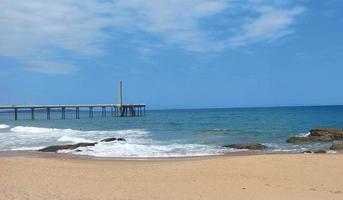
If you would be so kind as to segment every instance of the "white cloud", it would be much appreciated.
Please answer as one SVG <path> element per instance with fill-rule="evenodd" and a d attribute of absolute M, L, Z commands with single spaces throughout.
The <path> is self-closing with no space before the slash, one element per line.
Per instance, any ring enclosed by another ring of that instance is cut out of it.
<path fill-rule="evenodd" d="M 220 51 L 226 48 L 263 40 L 274 40 L 294 32 L 293 26 L 297 16 L 303 12 L 304 8 L 289 3 L 281 3 L 277 0 L 244 0 L 240 1 L 220 0 L 123 0 L 110 1 L 90 0 L 77 1 L 73 0 L 22 0 L 18 1 L 8 0 L 0 0 L 1 9 L 0 16 L 0 56 L 18 58 L 31 67 L 32 70 L 46 73 L 59 72 L 63 69 L 70 74 L 69 65 L 59 59 L 50 59 L 67 51 L 82 55 L 93 56 L 106 52 L 104 47 L 109 37 L 114 37 L 112 33 L 129 33 L 134 36 L 143 33 L 158 37 L 163 44 L 176 46 L 191 51 L 197 52 Z M 240 22 L 231 27 L 220 22 L 221 17 L 230 22 Z M 224 32 L 224 37 L 218 37 L 218 31 Z M 49 63 L 49 68 L 44 67 L 43 63 Z M 246 18 L 248 15 L 248 20 L 240 20 Z M 232 30 L 226 33 L 226 29 Z M 56 70 L 51 69 L 54 65 Z"/>
<path fill-rule="evenodd" d="M 285 36 L 290 34 L 294 32 L 294 29 L 291 28 L 291 25 L 295 23 L 295 18 L 305 10 L 303 7 L 297 7 L 290 9 L 277 9 L 270 7 L 264 7 L 259 9 L 260 16 L 254 19 L 249 20 L 247 23 L 242 26 L 242 33 L 231 38 L 229 44 L 235 46 L 239 45 L 243 45 L 247 43 L 256 41 L 261 40 L 274 40 Z"/>
<path fill-rule="evenodd" d="M 26 69 L 26 70 L 34 72 L 42 73 L 47 74 L 71 74 L 77 71 L 77 70 L 74 66 L 57 62 L 51 61 L 30 61 L 32 62 L 28 62 L 28 66 Z"/>

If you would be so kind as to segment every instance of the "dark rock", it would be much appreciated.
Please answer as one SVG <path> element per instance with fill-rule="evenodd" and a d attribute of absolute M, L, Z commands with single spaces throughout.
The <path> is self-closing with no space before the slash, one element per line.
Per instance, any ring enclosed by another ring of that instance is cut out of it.
<path fill-rule="evenodd" d="M 303 153 L 310 153 L 321 154 L 326 153 L 326 151 L 321 149 L 317 149 L 319 150 L 307 150 L 300 152 Z"/>
<path fill-rule="evenodd" d="M 266 148 L 266 146 L 258 143 L 249 143 L 247 144 L 234 144 L 224 145 L 223 147 L 231 148 L 240 149 L 258 150 L 262 150 Z"/>
<path fill-rule="evenodd" d="M 289 138 L 288 138 L 286 142 L 288 143 L 292 143 L 296 144 L 303 143 L 312 142 L 312 140 L 308 137 L 300 137 L 294 136 Z"/>
<path fill-rule="evenodd" d="M 79 147 L 93 146 L 98 143 L 76 143 L 78 144 L 73 144 L 57 145 L 49 146 L 38 150 L 38 151 L 45 152 L 57 152 L 58 150 L 62 150 L 67 149 L 71 150 L 75 149 Z"/>
<path fill-rule="evenodd" d="M 330 148 L 330 150 L 341 151 L 343 150 L 343 142 L 339 142 L 332 144 L 332 146 Z"/>
<path fill-rule="evenodd" d="M 330 135 L 313 136 L 309 135 L 311 136 L 304 137 L 300 137 L 294 136 L 287 139 L 287 143 L 299 144 L 301 143 L 318 142 L 330 142 L 334 140 L 334 139 L 335 138 Z"/>
<path fill-rule="evenodd" d="M 343 140 L 343 129 L 333 128 L 315 128 L 317 129 L 312 129 L 311 128 L 309 137 L 314 136 L 322 137 L 323 136 L 330 137 L 334 140 Z"/>
<path fill-rule="evenodd" d="M 310 150 L 306 150 L 304 151 L 300 152 L 302 153 L 312 153 L 312 151 Z"/>
<path fill-rule="evenodd" d="M 105 142 L 118 141 L 122 141 L 126 142 L 127 141 L 123 138 L 117 138 L 113 137 L 111 138 L 106 138 L 101 140 L 100 142 Z"/>
<path fill-rule="evenodd" d="M 326 151 L 322 149 L 317 149 L 319 150 L 314 150 L 313 153 L 317 154 L 321 154 L 326 153 Z"/>
<path fill-rule="evenodd" d="M 335 128 L 316 128 L 310 130 L 310 135 L 306 137 L 292 137 L 288 138 L 287 143 L 292 143 L 296 144 L 314 142 L 331 142 L 335 140 L 343 140 L 343 129 Z"/>

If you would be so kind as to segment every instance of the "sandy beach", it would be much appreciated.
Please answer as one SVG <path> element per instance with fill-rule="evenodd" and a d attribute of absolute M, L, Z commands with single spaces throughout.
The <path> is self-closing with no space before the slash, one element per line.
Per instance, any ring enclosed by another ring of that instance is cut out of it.
<path fill-rule="evenodd" d="M 92 199 L 322 199 L 343 199 L 343 154 L 320 155 L 286 154 L 284 155 L 259 155 L 237 156 L 223 156 L 201 159 L 175 160 L 143 160 L 129 161 L 79 159 L 64 157 L 0 157 L 0 199 Z"/>

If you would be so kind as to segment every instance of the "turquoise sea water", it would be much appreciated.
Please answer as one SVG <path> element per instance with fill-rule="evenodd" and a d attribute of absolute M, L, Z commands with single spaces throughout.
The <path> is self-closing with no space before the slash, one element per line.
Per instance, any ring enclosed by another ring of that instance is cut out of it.
<path fill-rule="evenodd" d="M 66 120 L 60 120 L 60 112 L 52 113 L 52 120 L 45 120 L 46 112 L 38 112 L 34 121 L 30 120 L 30 113 L 24 112 L 19 114 L 20 120 L 14 121 L 13 114 L 0 113 L 0 150 L 31 150 L 50 145 L 88 141 L 97 141 L 109 137 L 124 137 L 128 142 L 119 142 L 99 143 L 93 147 L 80 148 L 81 151 L 65 151 L 60 153 L 67 153 L 106 157 L 173 157 L 215 155 L 238 150 L 222 148 L 223 144 L 256 142 L 268 145 L 268 152 L 301 151 L 307 149 L 328 148 L 330 143 L 319 143 L 303 145 L 292 145 L 285 142 L 289 136 L 300 135 L 306 135 L 311 128 L 322 127 L 343 127 L 343 106 L 319 106 L 315 107 L 288 107 L 254 108 L 207 109 L 185 110 L 170 110 L 148 111 L 145 117 L 129 117 L 125 118 L 111 117 L 102 118 L 100 112 L 95 113 L 94 118 L 89 119 L 87 110 L 81 111 L 81 119 L 75 119 L 74 111 L 69 111 Z"/>

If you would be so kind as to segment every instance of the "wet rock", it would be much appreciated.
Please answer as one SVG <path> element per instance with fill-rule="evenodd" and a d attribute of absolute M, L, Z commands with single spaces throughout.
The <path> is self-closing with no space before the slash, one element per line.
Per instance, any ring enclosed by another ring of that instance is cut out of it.
<path fill-rule="evenodd" d="M 320 149 L 316 150 L 314 150 L 313 153 L 317 154 L 321 154 L 326 153 L 326 150 Z"/>
<path fill-rule="evenodd" d="M 298 137 L 294 136 L 287 139 L 287 143 L 291 143 L 296 144 L 314 142 L 331 142 L 337 140 L 343 140 L 343 129 L 339 128 L 314 128 L 316 129 L 311 129 L 310 132 L 309 136 L 305 137 Z"/>
<path fill-rule="evenodd" d="M 312 129 L 311 128 L 309 137 L 315 136 L 320 137 L 327 136 L 325 137 L 330 137 L 334 140 L 343 140 L 343 129 L 335 128 L 315 128 L 317 129 Z"/>
<path fill-rule="evenodd" d="M 117 141 L 121 141 L 126 142 L 126 139 L 122 138 L 119 138 L 113 137 L 111 138 L 106 138 L 101 140 L 100 142 L 106 142 Z"/>
<path fill-rule="evenodd" d="M 320 149 L 316 150 L 307 150 L 300 152 L 303 153 L 310 153 L 321 154 L 326 153 L 326 150 Z"/>
<path fill-rule="evenodd" d="M 299 144 L 303 143 L 318 142 L 329 142 L 334 141 L 334 138 L 330 135 L 313 136 L 309 135 L 311 136 L 303 137 L 299 137 L 295 136 L 288 138 L 286 142 L 288 143 Z"/>
<path fill-rule="evenodd" d="M 262 150 L 266 148 L 266 146 L 258 143 L 249 143 L 247 144 L 234 144 L 224 145 L 223 147 L 231 148 L 240 149 L 258 150 Z"/>
<path fill-rule="evenodd" d="M 333 144 L 332 145 L 330 148 L 330 150 L 341 151 L 343 150 L 343 142 L 337 142 Z"/>
<path fill-rule="evenodd" d="M 312 153 L 312 151 L 310 150 L 306 150 L 304 151 L 300 152 L 302 153 Z"/>
<path fill-rule="evenodd" d="M 308 137 L 300 137 L 294 136 L 289 138 L 288 138 L 286 142 L 288 143 L 292 143 L 296 144 L 303 143 L 312 142 L 312 140 Z"/>
<path fill-rule="evenodd" d="M 71 150 L 75 149 L 79 147 L 93 146 L 98 143 L 88 143 L 84 142 L 84 143 L 71 144 L 59 145 L 55 145 L 46 147 L 38 150 L 38 151 L 43 152 L 57 152 L 59 150 L 63 150 L 67 149 Z"/>

